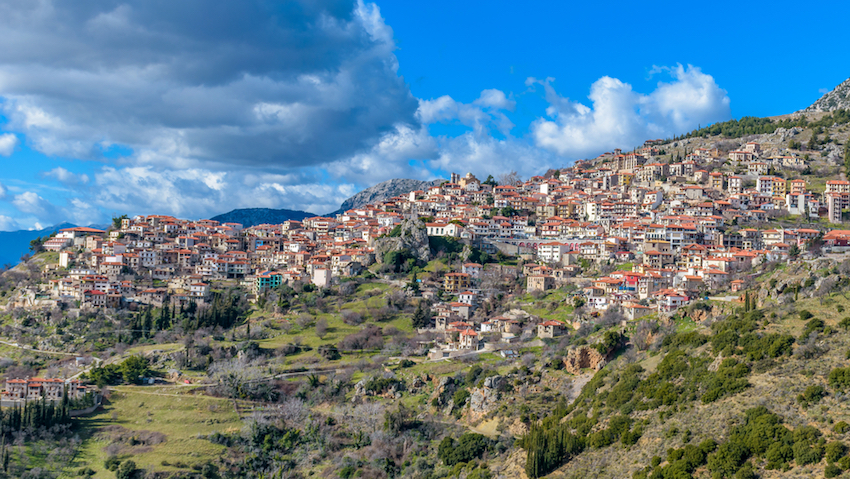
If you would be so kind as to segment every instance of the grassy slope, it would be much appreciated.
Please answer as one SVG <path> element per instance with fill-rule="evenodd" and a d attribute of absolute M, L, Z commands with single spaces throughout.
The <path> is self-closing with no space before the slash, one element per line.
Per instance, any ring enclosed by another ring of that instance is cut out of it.
<path fill-rule="evenodd" d="M 104 427 L 118 425 L 133 431 L 152 431 L 164 433 L 167 437 L 166 442 L 147 448 L 125 446 L 118 457 L 132 455 L 132 459 L 141 469 L 150 467 L 160 471 L 177 471 L 182 469 L 171 466 L 162 466 L 163 461 L 170 463 L 182 462 L 188 466 L 214 459 L 225 449 L 198 436 L 218 432 L 234 432 L 240 430 L 242 425 L 232 401 L 188 394 L 181 387 L 115 387 L 109 400 L 102 410 L 81 420 L 84 441 L 80 451 L 64 477 L 74 477 L 78 468 L 89 467 L 97 471 L 97 477 L 114 477 L 114 473 L 105 470 L 103 464 L 107 456 L 103 448 L 111 443 L 102 433 Z"/>

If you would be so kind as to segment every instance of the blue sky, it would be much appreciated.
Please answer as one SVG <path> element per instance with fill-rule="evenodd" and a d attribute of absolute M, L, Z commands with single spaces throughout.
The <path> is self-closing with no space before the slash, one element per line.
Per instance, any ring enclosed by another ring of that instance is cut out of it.
<path fill-rule="evenodd" d="M 733 116 L 771 116 L 789 113 L 808 106 L 823 94 L 850 76 L 847 66 L 850 54 L 841 38 L 850 6 L 833 1 L 828 9 L 808 7 L 798 2 L 739 2 L 720 1 L 707 3 L 659 2 L 572 2 L 530 1 L 456 2 L 442 0 L 411 2 L 393 0 L 380 2 L 382 14 L 395 33 L 400 69 L 417 97 L 430 98 L 448 93 L 460 101 L 472 101 L 483 87 L 522 92 L 525 77 L 556 77 L 558 89 L 567 97 L 585 100 L 590 84 L 605 74 L 633 84 L 638 91 L 650 91 L 656 80 L 648 75 L 654 65 L 693 64 L 712 76 L 730 94 Z M 540 114 L 536 109 L 528 109 L 529 118 Z"/>
<path fill-rule="evenodd" d="M 0 160 L 0 230 L 39 227 L 59 222 L 102 223 L 114 214 L 170 214 L 197 219 L 241 207 L 291 208 L 326 214 L 359 189 L 395 177 L 430 179 L 455 171 L 497 175 L 512 170 L 528 176 L 618 147 L 629 148 L 649 137 L 664 137 L 731 117 L 780 115 L 804 108 L 850 75 L 847 49 L 841 34 L 850 7 L 832 4 L 827 11 L 788 2 L 714 2 L 710 6 L 667 2 L 424 2 L 341 0 L 275 2 L 266 0 L 210 3 L 202 0 L 170 1 L 17 2 L 0 0 Z"/>

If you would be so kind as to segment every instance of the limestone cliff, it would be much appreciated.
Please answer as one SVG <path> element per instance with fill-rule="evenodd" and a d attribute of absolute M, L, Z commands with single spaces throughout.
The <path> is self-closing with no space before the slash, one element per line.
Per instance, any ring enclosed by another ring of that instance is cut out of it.
<path fill-rule="evenodd" d="M 428 237 L 424 223 L 417 218 L 406 220 L 401 223 L 401 231 L 400 236 L 377 238 L 371 243 L 375 250 L 375 254 L 378 261 L 382 261 L 385 253 L 395 251 L 406 249 L 412 252 L 412 254 L 420 260 L 426 262 L 430 260 L 431 255 Z"/>

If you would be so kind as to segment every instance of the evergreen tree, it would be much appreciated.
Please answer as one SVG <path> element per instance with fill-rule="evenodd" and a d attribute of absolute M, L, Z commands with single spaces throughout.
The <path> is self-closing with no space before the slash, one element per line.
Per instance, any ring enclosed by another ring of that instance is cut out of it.
<path fill-rule="evenodd" d="M 419 301 L 419 302 L 412 318 L 412 324 L 414 328 L 424 328 L 428 326 L 430 322 L 430 316 L 429 312 L 424 309 L 423 305 L 423 301 Z"/>

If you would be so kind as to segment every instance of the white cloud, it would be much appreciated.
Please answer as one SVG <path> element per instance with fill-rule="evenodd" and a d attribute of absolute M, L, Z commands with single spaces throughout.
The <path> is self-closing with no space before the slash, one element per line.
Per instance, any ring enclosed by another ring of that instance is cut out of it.
<path fill-rule="evenodd" d="M 17 136 L 13 134 L 8 133 L 0 135 L 0 156 L 9 156 L 13 153 L 15 149 L 18 144 L 18 140 Z"/>
<path fill-rule="evenodd" d="M 558 96 L 551 85 L 551 78 L 541 81 L 532 78 L 527 81 L 528 85 L 540 84 L 544 86 L 549 107 L 547 113 L 551 119 L 539 118 L 531 125 L 531 133 L 537 145 L 570 158 L 593 156 L 613 147 L 632 148 L 647 139 L 663 138 L 688 131 L 700 125 L 726 119 L 730 116 L 729 99 L 725 91 L 719 87 L 711 76 L 703 73 L 696 67 L 679 65 L 672 68 L 662 68 L 673 78 L 669 83 L 659 82 L 655 91 L 645 95 L 635 92 L 629 84 L 607 76 L 598 80 L 592 85 L 589 97 L 592 107 Z"/>
<path fill-rule="evenodd" d="M 136 163 L 200 168 L 255 164 L 268 170 L 324 165 L 368 150 L 399 123 L 418 127 L 415 113 L 418 104 L 398 72 L 392 29 L 384 21 L 377 6 L 358 0 L 336 0 L 286 3 L 245 0 L 210 9 L 203 1 L 180 4 L 125 0 L 116 8 L 112 4 L 64 2 L 45 0 L 33 4 L 4 2 L 0 19 L 0 97 L 0 110 L 8 119 L 8 129 L 25 134 L 31 147 L 48 155 L 101 159 L 101 146 L 120 145 L 133 149 Z"/>
<path fill-rule="evenodd" d="M 355 155 L 348 159 L 339 161 L 329 165 L 328 172 L 339 181 L 352 182 L 363 185 L 371 185 L 393 178 L 426 178 L 433 177 L 434 173 L 421 166 L 415 167 L 410 165 L 410 160 L 426 160 L 437 157 L 438 145 L 436 139 L 430 136 L 425 126 L 415 130 L 405 125 L 398 125 L 395 130 L 384 135 L 378 143 L 369 151 Z"/>
<path fill-rule="evenodd" d="M 566 161 L 549 152 L 538 148 L 522 140 L 512 139 L 499 140 L 489 136 L 481 138 L 469 132 L 454 138 L 445 137 L 440 139 L 439 157 L 427 163 L 430 168 L 438 168 L 443 171 L 460 173 L 471 172 L 477 175 L 484 176 L 491 174 L 495 177 L 502 173 L 514 171 L 525 177 L 545 172 L 550 167 L 567 165 Z"/>
<path fill-rule="evenodd" d="M 1 183 L 0 184 L 0 200 L 5 199 L 7 195 L 7 190 L 5 186 Z"/>
<path fill-rule="evenodd" d="M 28 191 L 14 196 L 12 203 L 17 209 L 23 213 L 32 215 L 36 217 L 40 220 L 45 220 L 49 222 L 59 222 L 63 220 L 63 213 L 56 208 L 56 207 L 36 193 L 31 191 Z"/>
<path fill-rule="evenodd" d="M 456 121 L 465 126 L 472 128 L 475 134 L 480 137 L 487 135 L 492 127 L 504 135 L 508 135 L 514 126 L 503 110 L 511 111 L 515 108 L 516 102 L 508 99 L 504 92 L 495 89 L 483 90 L 480 97 L 469 104 L 460 103 L 447 95 L 431 100 L 419 100 L 418 118 L 425 125 L 437 123 L 451 123 Z"/>
<path fill-rule="evenodd" d="M 111 213 L 144 214 L 152 212 L 190 218 L 210 217 L 237 208 L 259 207 L 301 209 L 321 214 L 337 209 L 342 201 L 356 192 L 356 188 L 349 184 L 329 184 L 320 177 L 311 178 L 305 175 L 283 175 L 258 172 L 244 173 L 231 172 L 226 174 L 197 168 L 184 170 L 155 168 L 148 166 L 134 166 L 121 168 L 105 167 L 95 175 L 91 204 Z"/>
<path fill-rule="evenodd" d="M 68 185 L 72 185 L 85 184 L 89 182 L 89 177 L 85 174 L 75 174 L 62 167 L 57 167 L 53 169 L 42 173 L 43 177 L 53 178 L 62 183 Z"/>
<path fill-rule="evenodd" d="M 79 198 L 74 198 L 69 201 L 70 204 L 67 213 L 67 219 L 77 225 L 86 225 L 95 224 L 104 221 L 104 216 L 102 211 L 95 206 Z"/>
<path fill-rule="evenodd" d="M 0 231 L 15 231 L 20 229 L 18 223 L 13 218 L 4 215 L 0 215 Z"/>
<path fill-rule="evenodd" d="M 503 91 L 496 89 L 488 89 L 483 90 L 479 98 L 473 102 L 478 105 L 498 109 L 502 109 L 510 111 L 514 111 L 517 102 L 508 99 Z"/>

